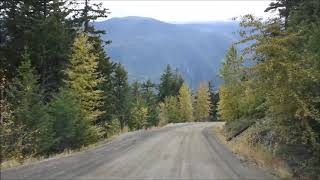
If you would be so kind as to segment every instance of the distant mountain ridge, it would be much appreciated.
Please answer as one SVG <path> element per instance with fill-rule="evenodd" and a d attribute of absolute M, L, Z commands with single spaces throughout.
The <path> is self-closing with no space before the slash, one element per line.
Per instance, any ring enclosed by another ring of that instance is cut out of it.
<path fill-rule="evenodd" d="M 229 46 L 239 38 L 233 33 L 239 29 L 238 23 L 232 22 L 218 22 L 178 24 L 167 23 L 151 18 L 130 16 L 122 18 L 114 18 L 104 21 L 95 23 L 95 27 L 106 31 L 107 32 L 103 39 L 112 41 L 111 45 L 106 47 L 106 51 L 114 61 L 122 63 L 128 71 L 130 80 L 143 80 L 150 79 L 155 82 L 158 82 L 163 71 L 166 65 L 169 64 L 174 68 L 178 68 L 188 84 L 194 88 L 198 86 L 201 81 L 213 80 L 216 87 L 220 81 L 217 75 L 219 70 L 220 65 Z"/>

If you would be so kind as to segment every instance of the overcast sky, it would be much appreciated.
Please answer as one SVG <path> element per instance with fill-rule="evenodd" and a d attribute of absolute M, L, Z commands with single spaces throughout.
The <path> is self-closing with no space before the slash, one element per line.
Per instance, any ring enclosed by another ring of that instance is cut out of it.
<path fill-rule="evenodd" d="M 260 17 L 266 18 L 268 14 L 264 12 L 267 6 L 270 4 L 271 0 L 241 1 L 229 1 L 231 0 L 223 1 L 217 1 L 213 0 L 209 1 L 146 1 L 121 1 L 102 1 L 104 6 L 110 9 L 111 13 L 109 18 L 114 17 L 136 16 L 151 17 L 160 20 L 168 22 L 185 22 L 208 21 L 227 21 L 234 17 L 246 14 L 253 14 Z"/>

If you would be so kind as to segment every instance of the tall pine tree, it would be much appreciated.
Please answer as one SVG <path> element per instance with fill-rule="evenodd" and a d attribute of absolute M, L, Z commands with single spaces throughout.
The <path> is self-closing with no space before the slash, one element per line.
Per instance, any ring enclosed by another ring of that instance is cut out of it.
<path fill-rule="evenodd" d="M 184 81 L 182 77 L 179 73 L 177 69 L 176 69 L 174 73 L 170 65 L 168 64 L 163 74 L 161 75 L 159 87 L 159 100 L 162 101 L 167 97 L 171 96 L 175 96 L 179 94 L 179 91 Z"/>
<path fill-rule="evenodd" d="M 157 126 L 159 122 L 159 111 L 157 105 L 157 95 L 154 93 L 156 93 L 155 84 L 150 81 L 152 80 L 148 80 L 142 84 L 142 95 L 145 101 L 148 108 L 148 114 L 147 125 L 148 127 L 153 126 Z"/>
<path fill-rule="evenodd" d="M 113 79 L 113 85 L 114 103 L 115 110 L 114 113 L 115 118 L 117 118 L 120 122 L 121 129 L 123 129 L 125 125 L 129 124 L 128 123 L 128 115 L 130 110 L 129 107 L 129 93 L 128 76 L 126 71 L 122 65 L 120 64 L 116 64 Z"/>
<path fill-rule="evenodd" d="M 214 90 L 213 84 L 212 81 L 209 81 L 208 84 L 208 91 L 210 102 L 210 109 L 209 113 L 210 117 L 210 120 L 214 121 L 218 120 L 218 108 L 219 96 L 219 92 Z"/>
<path fill-rule="evenodd" d="M 16 143 L 16 147 L 21 156 L 28 156 L 28 155 L 41 153 L 48 150 L 51 145 L 51 124 L 48 116 L 46 112 L 46 107 L 42 101 L 41 91 L 39 87 L 39 77 L 34 69 L 31 64 L 30 56 L 27 50 L 25 50 L 22 59 L 21 65 L 18 67 L 17 74 L 10 84 L 8 91 L 9 100 L 10 104 L 14 107 L 13 113 L 15 126 L 20 128 L 12 131 L 17 131 Z"/>

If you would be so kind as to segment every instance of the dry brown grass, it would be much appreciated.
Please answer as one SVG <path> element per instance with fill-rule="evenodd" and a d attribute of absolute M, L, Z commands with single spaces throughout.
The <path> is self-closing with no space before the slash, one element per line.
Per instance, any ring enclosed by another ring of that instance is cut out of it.
<path fill-rule="evenodd" d="M 19 160 L 13 159 L 11 160 L 10 160 L 2 162 L 0 168 L 1 166 L 1 170 L 2 169 L 14 167 L 21 165 L 21 162 L 17 161 Z"/>
<path fill-rule="evenodd" d="M 255 146 L 249 144 L 243 136 L 230 141 L 226 141 L 226 138 L 223 132 L 223 128 L 219 127 L 215 127 L 214 130 L 215 133 L 220 142 L 224 144 L 234 153 L 240 156 L 241 160 L 242 159 L 250 160 L 256 162 L 257 165 L 262 168 L 272 172 L 278 176 L 282 179 L 292 179 L 293 177 L 285 162 L 279 158 L 273 156 L 271 152 L 268 151 L 263 147 L 259 145 L 255 145 Z"/>
<path fill-rule="evenodd" d="M 12 159 L 8 160 L 1 163 L 1 169 L 3 169 L 15 167 L 21 165 L 26 165 L 34 163 L 45 159 L 45 157 L 29 157 L 22 160 L 14 159 Z M 61 155 L 60 154 L 56 155 L 57 157 L 60 156 L 63 154 L 65 154 L 63 153 L 65 152 L 61 153 Z M 53 157 L 48 157 L 50 158 L 54 157 L 52 156 Z"/>
<path fill-rule="evenodd" d="M 121 133 L 126 133 L 130 131 L 129 127 L 128 126 L 124 126 L 122 130 L 121 129 Z"/>

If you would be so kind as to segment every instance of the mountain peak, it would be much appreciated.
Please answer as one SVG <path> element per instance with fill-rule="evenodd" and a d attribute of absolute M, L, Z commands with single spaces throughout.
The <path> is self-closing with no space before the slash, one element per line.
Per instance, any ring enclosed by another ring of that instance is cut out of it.
<path fill-rule="evenodd" d="M 115 17 L 108 20 L 106 21 L 149 21 L 158 22 L 165 23 L 161 21 L 153 18 L 148 17 L 136 16 L 128 16 L 124 17 Z"/>

